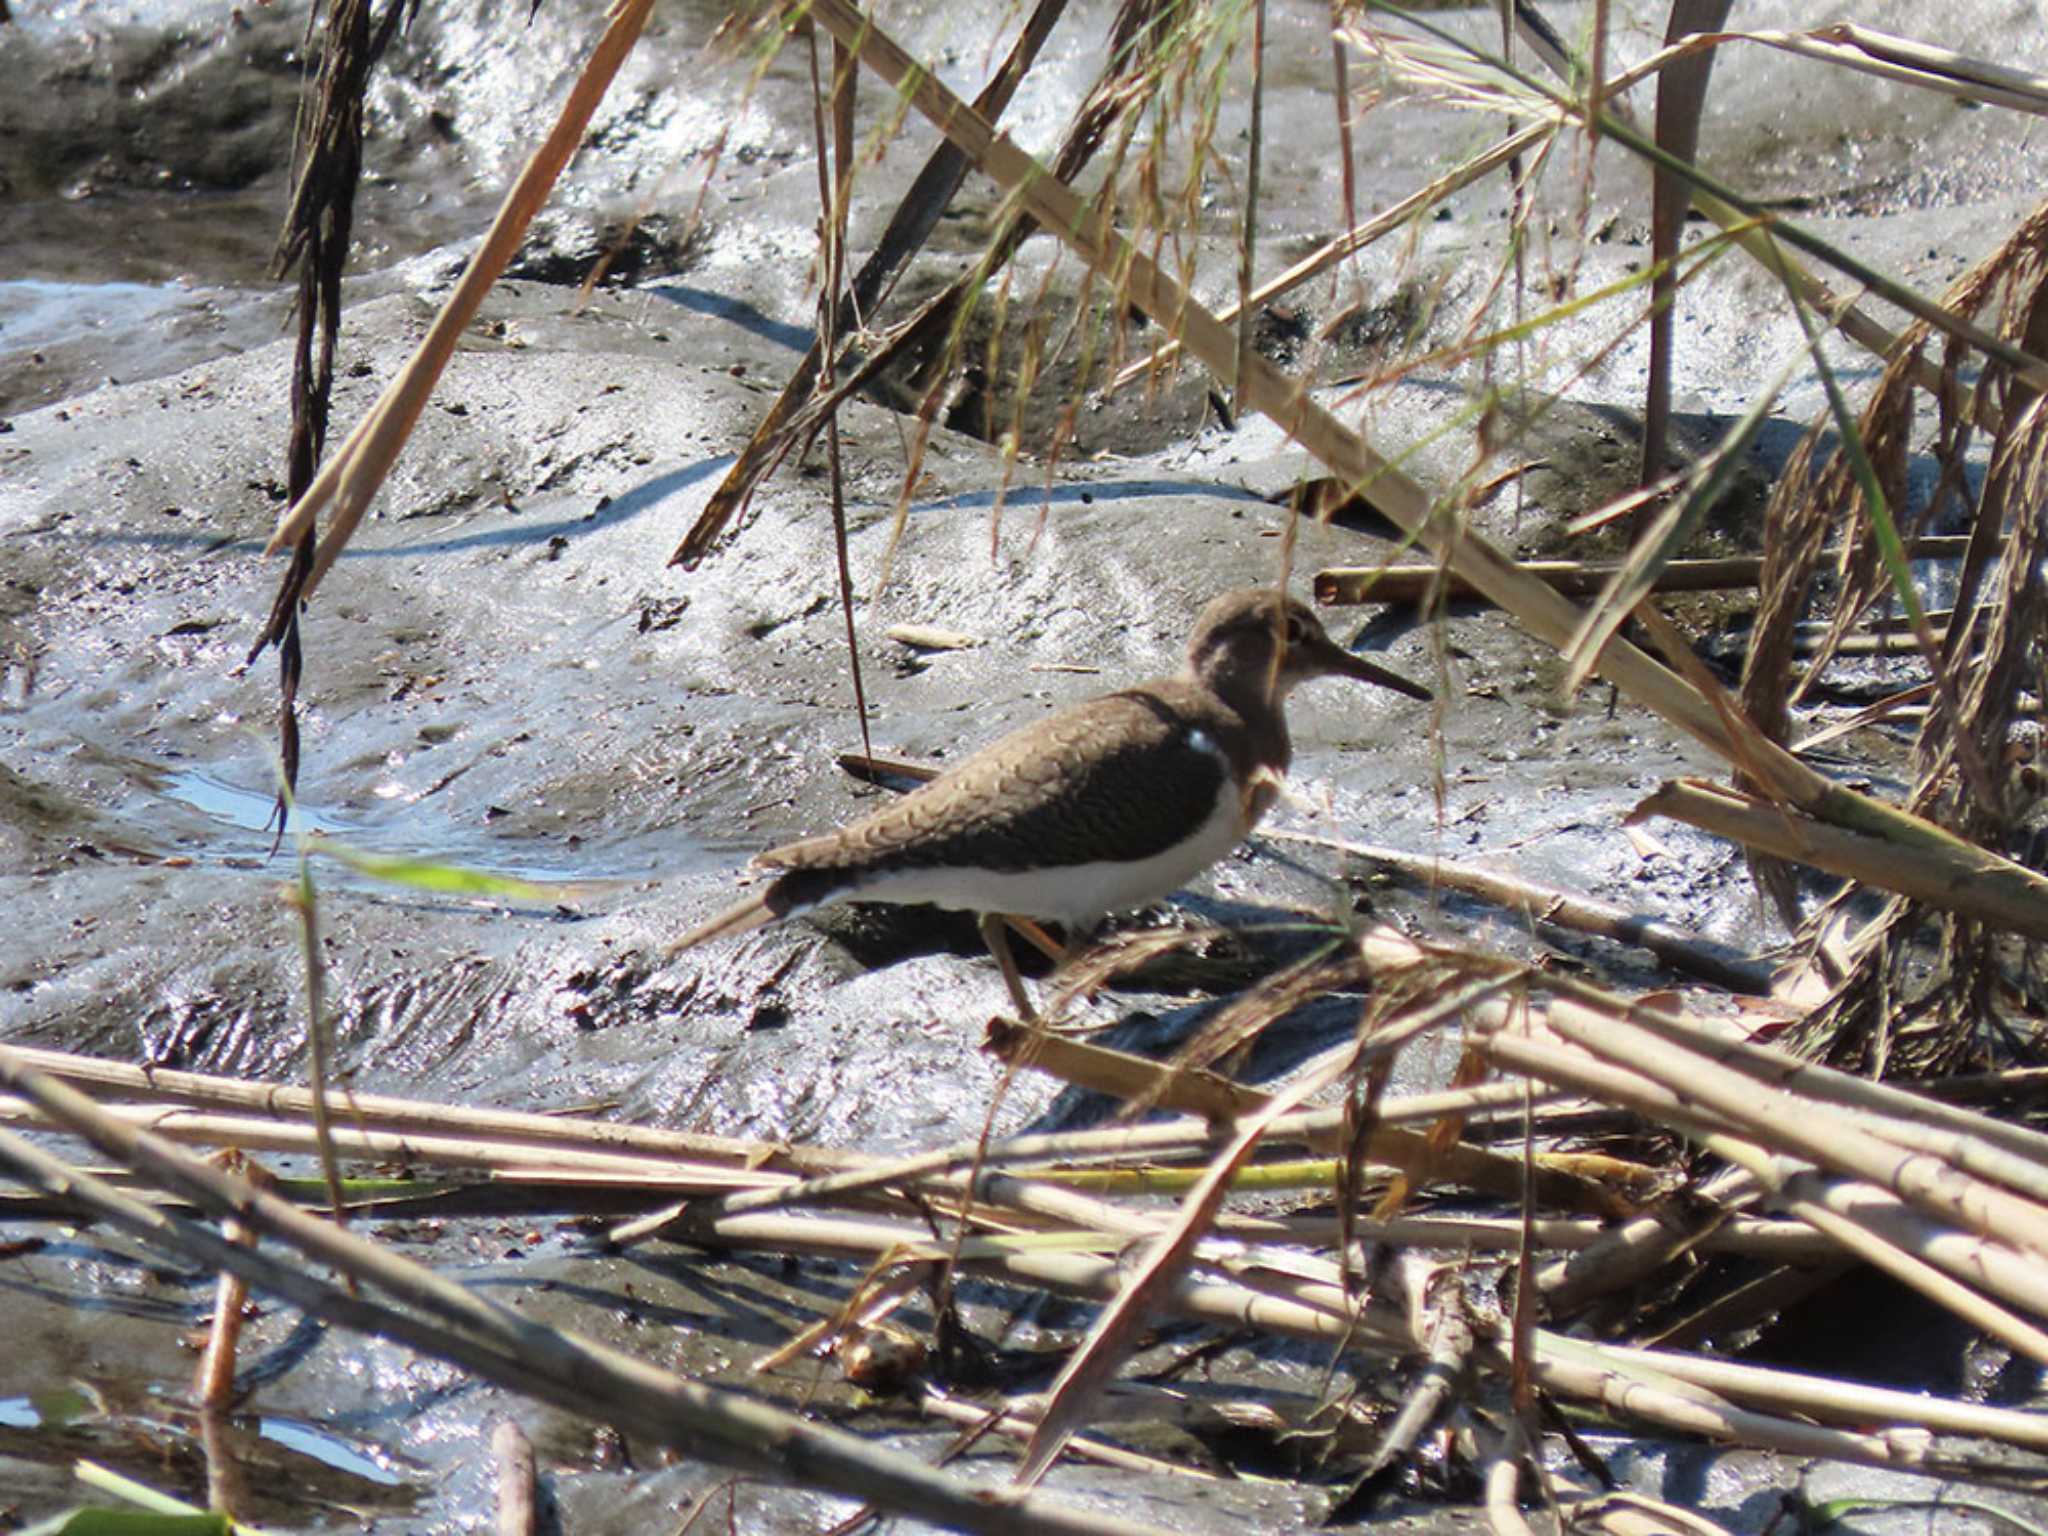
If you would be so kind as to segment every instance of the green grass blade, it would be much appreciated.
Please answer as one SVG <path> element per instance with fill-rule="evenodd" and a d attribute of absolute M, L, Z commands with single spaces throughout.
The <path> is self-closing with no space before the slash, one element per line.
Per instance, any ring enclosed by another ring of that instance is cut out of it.
<path fill-rule="evenodd" d="M 544 884 L 421 857 L 377 854 L 357 849 L 320 834 L 308 834 L 306 845 L 309 852 L 332 858 L 357 874 L 385 883 L 440 894 L 490 898 L 537 905 L 556 905 L 567 899 L 571 888 L 565 884 Z"/>

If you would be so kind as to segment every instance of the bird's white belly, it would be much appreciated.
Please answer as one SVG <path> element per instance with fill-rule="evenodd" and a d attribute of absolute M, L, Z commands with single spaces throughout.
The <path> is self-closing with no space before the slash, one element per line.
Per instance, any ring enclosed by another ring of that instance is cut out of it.
<path fill-rule="evenodd" d="M 1136 861 L 1099 861 L 1024 871 L 997 871 L 960 868 L 919 868 L 876 875 L 839 894 L 842 899 L 931 904 L 951 909 L 1002 913 L 1064 923 L 1089 922 L 1111 912 L 1145 906 L 1170 894 L 1233 850 L 1248 832 L 1235 784 L 1226 776 L 1212 812 L 1191 836 L 1150 858 Z"/>

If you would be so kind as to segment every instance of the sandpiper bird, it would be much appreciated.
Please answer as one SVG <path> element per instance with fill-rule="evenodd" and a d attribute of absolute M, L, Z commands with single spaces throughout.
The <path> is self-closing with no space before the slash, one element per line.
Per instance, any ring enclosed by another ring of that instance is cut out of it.
<path fill-rule="evenodd" d="M 1232 591 L 1211 601 L 1195 622 L 1182 673 L 1081 702 L 997 739 L 926 785 L 834 832 L 771 849 L 752 863 L 778 873 L 761 890 L 673 942 L 669 954 L 841 899 L 929 905 L 981 913 L 981 929 L 1021 1015 L 1033 1012 L 1002 931 L 1005 917 L 1062 922 L 1072 941 L 1111 912 L 1146 905 L 1173 892 L 1239 844 L 1273 802 L 1291 757 L 1283 704 L 1295 685 L 1322 676 L 1348 676 L 1428 701 L 1430 691 L 1341 649 L 1305 605 L 1269 588 Z"/>

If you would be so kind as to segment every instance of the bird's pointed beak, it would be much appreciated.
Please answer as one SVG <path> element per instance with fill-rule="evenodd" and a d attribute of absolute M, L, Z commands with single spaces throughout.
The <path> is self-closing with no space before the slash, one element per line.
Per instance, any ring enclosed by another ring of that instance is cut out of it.
<path fill-rule="evenodd" d="M 1353 654 L 1326 637 L 1318 636 L 1303 647 L 1314 671 L 1327 675 L 1343 676 L 1374 684 L 1424 702 L 1434 700 L 1431 690 Z"/>

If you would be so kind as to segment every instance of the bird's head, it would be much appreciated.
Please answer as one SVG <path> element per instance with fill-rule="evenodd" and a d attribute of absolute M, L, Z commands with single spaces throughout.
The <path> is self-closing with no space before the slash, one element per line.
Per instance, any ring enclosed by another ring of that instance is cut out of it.
<path fill-rule="evenodd" d="M 1228 697 L 1261 696 L 1280 703 L 1298 684 L 1323 676 L 1341 676 L 1372 683 L 1426 702 L 1433 697 L 1429 690 L 1346 651 L 1330 638 L 1316 615 L 1302 603 L 1270 588 L 1249 588 L 1222 594 L 1204 608 L 1190 637 L 1187 660 L 1191 675 Z"/>

